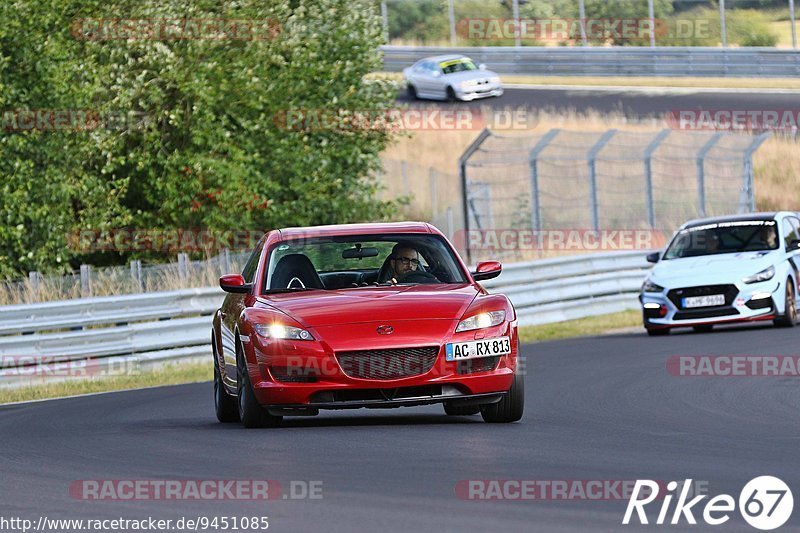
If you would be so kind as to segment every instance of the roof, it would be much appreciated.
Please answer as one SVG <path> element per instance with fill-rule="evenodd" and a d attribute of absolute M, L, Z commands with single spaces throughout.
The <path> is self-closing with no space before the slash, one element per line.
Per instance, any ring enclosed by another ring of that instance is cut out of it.
<path fill-rule="evenodd" d="M 436 56 L 426 57 L 420 60 L 439 62 L 464 58 L 467 56 L 459 54 L 448 54 L 446 55 L 440 55 Z"/>
<path fill-rule="evenodd" d="M 302 237 L 306 238 L 311 237 L 357 235 L 391 234 L 404 233 L 432 233 L 430 226 L 426 223 L 422 222 L 397 222 L 393 223 L 370 223 L 348 224 L 317 226 L 287 228 L 279 230 L 282 239 L 290 239 Z"/>
<path fill-rule="evenodd" d="M 683 225 L 684 228 L 690 228 L 708 224 L 729 222 L 750 221 L 773 220 L 778 214 L 778 212 L 760 212 L 758 213 L 749 213 L 716 217 L 692 220 Z"/>

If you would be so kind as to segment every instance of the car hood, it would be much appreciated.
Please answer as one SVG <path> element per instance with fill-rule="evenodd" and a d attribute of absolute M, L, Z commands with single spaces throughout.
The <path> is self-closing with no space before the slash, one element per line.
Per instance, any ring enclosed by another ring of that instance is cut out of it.
<path fill-rule="evenodd" d="M 433 320 L 437 319 L 456 320 L 460 318 L 478 294 L 478 290 L 470 284 L 458 284 L 456 285 L 412 285 L 345 289 L 276 294 L 259 297 L 260 305 L 267 305 L 276 308 L 308 327 L 315 327 L 379 321 L 420 320 Z"/>
<path fill-rule="evenodd" d="M 775 263 L 778 251 L 771 252 L 748 252 L 702 256 L 659 261 L 652 270 L 650 277 L 655 283 L 685 280 L 694 284 L 703 284 L 708 279 L 734 283 L 739 281 L 743 278 L 757 273 Z"/>
<path fill-rule="evenodd" d="M 500 77 L 495 72 L 487 70 L 475 70 L 471 71 L 467 71 L 457 72 L 445 75 L 443 77 L 449 81 L 459 83 L 464 81 L 477 80 L 487 80 L 492 77 Z"/>

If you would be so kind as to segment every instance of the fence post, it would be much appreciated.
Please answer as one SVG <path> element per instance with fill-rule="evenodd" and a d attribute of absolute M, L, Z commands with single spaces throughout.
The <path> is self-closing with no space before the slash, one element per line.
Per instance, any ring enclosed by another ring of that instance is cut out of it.
<path fill-rule="evenodd" d="M 30 271 L 29 274 L 29 281 L 31 289 L 31 296 L 33 301 L 35 302 L 39 301 L 39 294 L 41 282 L 41 273 L 38 271 Z"/>
<path fill-rule="evenodd" d="M 229 255 L 229 251 L 226 247 L 220 250 L 220 256 L 221 274 L 223 275 L 231 272 L 230 259 Z"/>
<path fill-rule="evenodd" d="M 467 148 L 459 159 L 459 170 L 462 187 L 462 196 L 464 224 L 465 246 L 465 253 L 468 265 L 471 260 L 471 255 L 468 243 L 469 241 L 469 210 L 468 187 L 467 173 L 466 169 L 469 160 L 491 134 L 488 129 L 484 129 L 472 143 Z"/>
<path fill-rule="evenodd" d="M 188 279 L 188 255 L 185 253 L 179 253 L 177 257 L 178 257 L 178 269 L 179 277 L 181 281 Z"/>
<path fill-rule="evenodd" d="M 585 0 L 579 0 L 579 10 L 580 30 L 582 45 L 583 47 L 587 47 L 586 21 L 585 6 Z"/>
<path fill-rule="evenodd" d="M 663 129 L 650 143 L 645 150 L 644 155 L 645 183 L 647 210 L 648 223 L 651 229 L 655 229 L 655 216 L 654 199 L 652 175 L 652 156 L 654 152 L 658 147 L 671 133 L 671 129 Z"/>
<path fill-rule="evenodd" d="M 131 275 L 134 285 L 138 290 L 143 292 L 142 271 L 141 260 L 131 260 L 130 265 L 130 269 Z"/>
<path fill-rule="evenodd" d="M 389 29 L 388 14 L 388 10 L 387 5 L 385 0 L 382 0 L 380 7 L 383 27 L 384 37 L 385 44 L 389 44 L 390 40 Z"/>
<path fill-rule="evenodd" d="M 739 213 L 755 211 L 754 171 L 753 166 L 752 157 L 755 152 L 769 137 L 771 133 L 763 133 L 754 139 L 745 152 L 743 158 L 743 164 L 744 168 L 742 197 L 740 201 Z"/>
<path fill-rule="evenodd" d="M 82 264 L 80 267 L 80 277 L 81 293 L 82 297 L 92 297 L 91 276 L 91 265 Z"/>
<path fill-rule="evenodd" d="M 533 232 L 541 229 L 541 209 L 539 195 L 538 172 L 538 159 L 541 153 L 560 132 L 561 130 L 557 128 L 548 131 L 537 143 L 531 150 L 529 157 L 529 161 L 531 182 L 531 224 Z"/>
<path fill-rule="evenodd" d="M 596 159 L 599 153 L 602 149 L 613 137 L 617 133 L 617 129 L 612 129 L 605 132 L 598 141 L 589 151 L 587 155 L 588 163 L 590 196 L 592 220 L 592 226 L 595 231 L 599 231 L 599 210 L 597 194 L 596 165 Z"/>
<path fill-rule="evenodd" d="M 430 167 L 429 175 L 430 179 L 431 201 L 431 220 L 434 221 L 438 215 L 438 202 L 437 173 L 436 168 Z"/>
<path fill-rule="evenodd" d="M 696 161 L 697 171 L 698 205 L 699 217 L 706 217 L 705 171 L 704 166 L 704 161 L 707 154 L 723 136 L 723 132 L 716 132 L 709 140 L 698 152 Z"/>

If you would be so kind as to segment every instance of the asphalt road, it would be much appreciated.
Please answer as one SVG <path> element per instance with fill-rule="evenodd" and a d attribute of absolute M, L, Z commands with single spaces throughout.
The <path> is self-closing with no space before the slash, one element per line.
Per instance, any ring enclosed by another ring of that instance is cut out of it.
<path fill-rule="evenodd" d="M 197 384 L 0 407 L 2 461 L 0 491 L 0 517 L 47 518 L 171 518 L 207 516 L 269 516 L 269 531 L 615 531 L 640 528 L 620 525 L 627 501 L 464 501 L 455 496 L 458 480 L 491 479 L 571 480 L 692 479 L 706 482 L 710 494 L 738 494 L 749 479 L 762 475 L 777 475 L 795 489 L 795 500 L 800 506 L 800 389 L 795 378 L 691 378 L 669 376 L 664 364 L 671 355 L 746 354 L 797 354 L 800 329 L 782 330 L 765 327 L 738 327 L 708 334 L 674 334 L 663 339 L 636 333 L 527 345 L 526 414 L 521 422 L 509 425 L 486 425 L 477 417 L 446 417 L 438 406 L 379 411 L 369 410 L 325 412 L 318 417 L 287 419 L 286 428 L 253 430 L 215 422 L 210 384 Z M 285 493 L 291 481 L 322 481 L 322 499 L 259 501 L 80 501 L 69 496 L 70 483 L 84 479 L 267 479 L 280 481 Z M 729 522 L 716 531 L 753 531 L 736 512 Z M 800 511 L 796 510 L 786 529 L 800 530 Z M 686 523 L 671 530 L 687 531 Z"/>
<path fill-rule="evenodd" d="M 602 89 L 558 88 L 553 89 L 507 89 L 502 97 L 485 99 L 467 103 L 458 103 L 459 106 L 477 107 L 488 105 L 495 109 L 523 107 L 530 110 L 548 110 L 563 112 L 572 110 L 582 113 L 592 110 L 604 113 L 621 113 L 630 118 L 643 118 L 662 115 L 671 111 L 690 110 L 797 110 L 800 91 L 792 93 L 771 93 L 755 90 L 751 92 L 702 92 L 691 89 L 645 91 L 633 89 Z M 399 102 L 411 104 L 413 100 L 403 91 L 398 98 Z M 421 101 L 414 104 L 443 106 L 451 104 Z"/>

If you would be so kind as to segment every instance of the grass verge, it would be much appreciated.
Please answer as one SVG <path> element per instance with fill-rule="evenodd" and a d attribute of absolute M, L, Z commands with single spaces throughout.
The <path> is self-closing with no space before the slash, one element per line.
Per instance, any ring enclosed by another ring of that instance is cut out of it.
<path fill-rule="evenodd" d="M 603 334 L 617 329 L 641 326 L 642 320 L 640 311 L 633 310 L 556 323 L 534 326 L 519 327 L 519 338 L 522 343 L 538 342 Z"/>
<path fill-rule="evenodd" d="M 0 389 L 0 404 L 62 397 L 93 393 L 124 390 L 130 389 L 211 381 L 213 374 L 212 362 L 209 358 L 209 362 L 172 364 L 156 369 L 133 375 L 125 375 L 59 382 L 12 389 Z M 212 395 L 209 391 L 209 402 Z"/>

